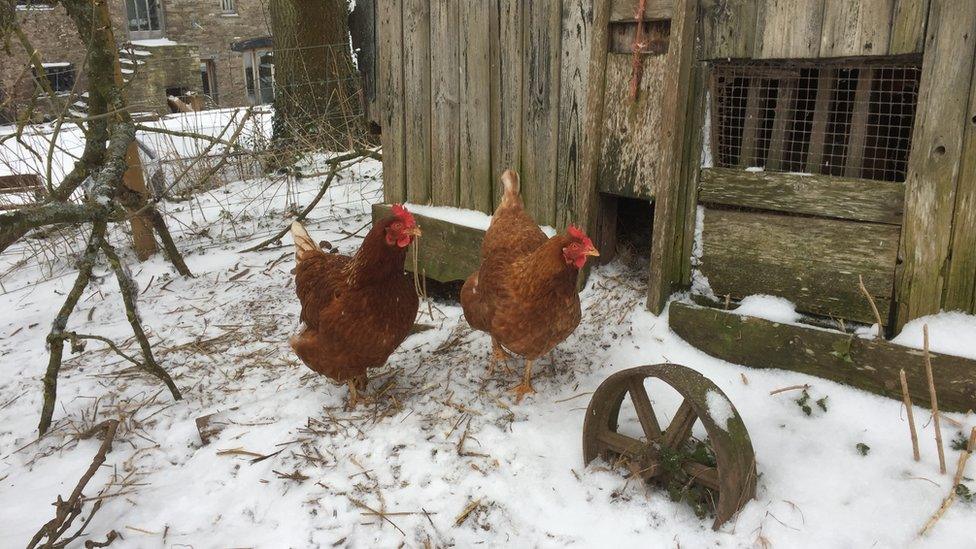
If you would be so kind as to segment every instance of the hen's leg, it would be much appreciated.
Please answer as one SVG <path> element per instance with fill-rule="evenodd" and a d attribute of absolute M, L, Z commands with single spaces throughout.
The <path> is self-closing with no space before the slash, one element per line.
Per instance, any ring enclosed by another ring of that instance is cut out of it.
<path fill-rule="evenodd" d="M 507 362 L 511 357 L 498 342 L 493 336 L 492 339 L 492 354 L 489 363 L 487 375 L 489 377 L 493 375 L 496 364 L 501 364 L 503 368 L 507 373 L 511 373 L 511 370 L 508 366 Z"/>
<path fill-rule="evenodd" d="M 525 362 L 525 369 L 522 383 L 517 386 L 513 389 L 516 395 L 516 403 L 518 404 L 526 394 L 532 394 L 536 392 L 532 386 L 531 381 L 531 377 L 533 361 L 528 359 Z"/>
<path fill-rule="evenodd" d="M 349 389 L 349 394 L 346 407 L 347 410 L 354 410 L 361 399 L 360 393 L 364 391 L 368 382 L 366 374 L 352 378 L 346 381 Z"/>

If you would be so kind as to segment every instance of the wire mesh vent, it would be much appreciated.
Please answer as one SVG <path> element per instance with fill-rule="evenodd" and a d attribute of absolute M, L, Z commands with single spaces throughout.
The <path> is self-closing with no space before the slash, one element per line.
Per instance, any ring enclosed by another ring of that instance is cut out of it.
<path fill-rule="evenodd" d="M 905 180 L 919 90 L 920 58 L 910 57 L 807 62 L 795 60 L 718 62 L 712 65 L 711 147 L 716 167 L 760 168 L 778 172 L 799 172 L 900 182 Z"/>

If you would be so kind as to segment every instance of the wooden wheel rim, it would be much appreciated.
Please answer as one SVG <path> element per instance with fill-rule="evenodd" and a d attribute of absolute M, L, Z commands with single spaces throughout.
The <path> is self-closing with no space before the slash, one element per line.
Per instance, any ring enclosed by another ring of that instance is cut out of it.
<path fill-rule="evenodd" d="M 681 365 L 665 363 L 636 367 L 618 372 L 605 379 L 593 394 L 586 413 L 583 429 L 583 454 L 586 465 L 609 450 L 638 459 L 643 465 L 641 475 L 648 478 L 655 476 L 654 461 L 657 451 L 651 442 L 658 442 L 663 446 L 681 445 L 687 440 L 696 419 L 700 419 L 708 435 L 717 465 L 713 472 L 709 467 L 692 464 L 689 473 L 696 482 L 717 489 L 719 496 L 713 530 L 728 520 L 756 494 L 756 468 L 752 444 L 743 421 L 729 399 L 719 387 L 696 371 Z M 676 390 L 684 398 L 670 425 L 661 429 L 643 384 L 646 378 L 658 378 Z M 629 393 L 647 440 L 642 441 L 617 433 L 619 412 L 624 399 Z M 712 417 L 713 410 L 719 417 Z"/>

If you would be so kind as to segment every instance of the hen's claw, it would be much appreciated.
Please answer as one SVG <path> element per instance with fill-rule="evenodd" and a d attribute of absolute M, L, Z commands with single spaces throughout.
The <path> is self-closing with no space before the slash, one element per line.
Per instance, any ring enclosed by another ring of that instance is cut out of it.
<path fill-rule="evenodd" d="M 516 404 L 520 403 L 526 394 L 533 394 L 536 392 L 533 387 L 531 381 L 531 379 L 533 360 L 526 360 L 525 365 L 525 369 L 522 383 L 512 389 L 516 395 Z"/>
<path fill-rule="evenodd" d="M 492 354 L 489 360 L 487 375 L 489 377 L 493 376 L 496 364 L 500 364 L 507 374 L 512 372 L 507 363 L 512 358 L 497 341 L 492 337 Z"/>

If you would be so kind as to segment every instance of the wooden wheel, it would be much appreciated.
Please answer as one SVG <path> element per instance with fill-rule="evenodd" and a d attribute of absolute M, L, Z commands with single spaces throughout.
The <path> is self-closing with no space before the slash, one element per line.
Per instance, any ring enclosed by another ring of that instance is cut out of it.
<path fill-rule="evenodd" d="M 634 473 L 645 481 L 663 481 L 677 473 L 688 483 L 697 485 L 718 494 L 714 507 L 715 518 L 712 529 L 717 529 L 755 496 L 756 484 L 755 460 L 750 438 L 743 422 L 732 404 L 718 386 L 694 370 L 675 364 L 657 364 L 627 369 L 611 375 L 595 391 L 588 407 L 583 428 L 583 454 L 586 464 L 601 456 L 609 463 L 626 462 Z M 669 425 L 662 428 L 643 383 L 646 378 L 657 378 L 676 390 L 683 398 Z M 618 418 L 623 400 L 629 395 L 645 437 L 640 439 L 618 433 Z M 686 458 L 695 446 L 692 437 L 692 428 L 699 419 L 705 429 L 714 461 L 713 465 Z"/>

